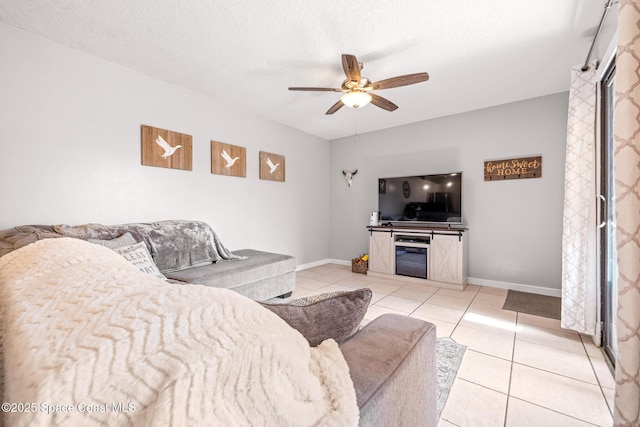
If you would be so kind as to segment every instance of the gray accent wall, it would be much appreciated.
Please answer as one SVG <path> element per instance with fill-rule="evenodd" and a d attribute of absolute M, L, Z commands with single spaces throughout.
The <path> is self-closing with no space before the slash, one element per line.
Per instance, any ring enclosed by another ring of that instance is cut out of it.
<path fill-rule="evenodd" d="M 251 248 L 294 255 L 299 264 L 325 259 L 329 257 L 329 142 L 325 140 L 250 114 L 237 107 L 229 106 L 211 97 L 176 86 L 0 23 L 0 229 L 26 224 L 79 224 L 91 222 L 109 224 L 175 219 L 195 219 L 209 223 L 229 249 Z M 193 135 L 193 171 L 182 171 L 141 165 L 141 124 Z M 210 174 L 210 140 L 247 147 L 247 178 L 238 178 Z M 286 159 L 286 183 L 259 180 L 258 155 L 261 150 L 283 155 Z"/>
<path fill-rule="evenodd" d="M 468 276 L 483 284 L 520 285 L 558 290 L 561 286 L 561 247 L 564 183 L 564 169 L 568 92 L 523 101 L 412 124 L 376 132 L 331 141 L 331 258 L 347 260 L 368 251 L 368 226 L 369 211 L 378 210 L 378 178 L 386 177 L 456 172 L 463 171 L 463 221 L 468 228 Z M 542 155 L 542 178 L 484 182 L 483 161 Z M 342 169 L 358 169 L 352 187 L 348 187 L 342 174 Z"/>

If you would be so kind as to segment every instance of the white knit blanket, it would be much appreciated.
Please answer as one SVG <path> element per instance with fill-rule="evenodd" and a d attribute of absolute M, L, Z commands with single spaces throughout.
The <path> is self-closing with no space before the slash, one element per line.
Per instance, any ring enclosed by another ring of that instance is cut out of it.
<path fill-rule="evenodd" d="M 76 239 L 44 239 L 0 258 L 0 290 L 4 356 L 4 401 L 12 404 L 5 413 L 5 425 L 110 425 L 178 426 L 185 425 L 230 426 L 297 426 L 304 425 L 355 426 L 358 422 L 358 410 L 353 386 L 346 363 L 336 343 L 330 339 L 311 349 L 305 339 L 278 317 L 255 302 L 231 291 L 201 286 L 170 284 L 140 272 L 114 251 Z"/>

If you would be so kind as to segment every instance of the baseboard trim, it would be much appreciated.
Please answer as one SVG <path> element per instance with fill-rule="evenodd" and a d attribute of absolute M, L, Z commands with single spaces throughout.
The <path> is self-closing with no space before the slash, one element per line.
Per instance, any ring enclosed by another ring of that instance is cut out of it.
<path fill-rule="evenodd" d="M 296 271 L 306 270 L 311 268 L 321 266 L 327 264 L 336 264 L 340 265 L 351 266 L 351 260 L 329 259 L 325 259 L 321 260 L 303 264 L 297 266 Z"/>
<path fill-rule="evenodd" d="M 557 297 L 561 297 L 561 290 L 523 284 L 484 279 L 469 277 L 467 277 L 467 285 L 477 285 L 503 289 L 512 290 L 536 294 Z M 351 265 L 351 260 L 333 259 L 329 258 L 321 260 L 303 264 L 297 266 L 296 271 L 300 271 L 328 264 L 335 264 L 349 266 Z"/>
<path fill-rule="evenodd" d="M 299 265 L 296 267 L 296 271 L 299 271 L 304 270 L 323 265 L 328 263 L 328 259 L 323 259 L 325 260 L 321 260 L 303 264 Z"/>
<path fill-rule="evenodd" d="M 536 294 L 557 297 L 561 297 L 562 294 L 560 289 L 554 289 L 537 286 L 492 280 L 469 277 L 467 279 L 467 284 L 471 284 L 503 289 L 512 290 Z"/>
<path fill-rule="evenodd" d="M 347 266 L 351 266 L 351 260 L 330 259 L 329 259 L 327 259 L 327 263 L 329 263 Z"/>

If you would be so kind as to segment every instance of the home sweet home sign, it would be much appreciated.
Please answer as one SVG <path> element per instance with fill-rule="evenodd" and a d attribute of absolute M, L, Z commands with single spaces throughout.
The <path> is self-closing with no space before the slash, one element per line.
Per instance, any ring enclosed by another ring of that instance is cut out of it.
<path fill-rule="evenodd" d="M 487 161 L 484 162 L 484 181 L 494 181 L 510 179 L 539 178 L 542 176 L 542 163 L 541 156 L 511 159 Z"/>

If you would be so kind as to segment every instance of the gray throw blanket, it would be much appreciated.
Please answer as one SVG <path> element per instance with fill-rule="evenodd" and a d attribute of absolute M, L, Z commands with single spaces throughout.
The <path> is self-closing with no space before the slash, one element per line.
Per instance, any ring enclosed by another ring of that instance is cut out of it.
<path fill-rule="evenodd" d="M 58 238 L 63 236 L 55 232 L 52 226 L 42 225 L 23 225 L 21 226 L 17 226 L 10 229 L 0 230 L 0 257 L 1 257 L 15 250 L 28 245 L 37 241 L 49 238 Z"/>
<path fill-rule="evenodd" d="M 90 239 L 110 240 L 128 232 L 139 242 L 143 241 L 146 245 L 160 271 L 166 273 L 178 271 L 188 268 L 206 265 L 224 259 L 242 259 L 247 258 L 235 255 L 224 246 L 219 238 L 209 225 L 203 222 L 186 220 L 167 220 L 148 223 L 135 223 L 116 225 L 87 224 L 78 226 L 58 225 L 53 227 L 56 232 L 66 237 L 71 237 L 85 240 Z"/>

